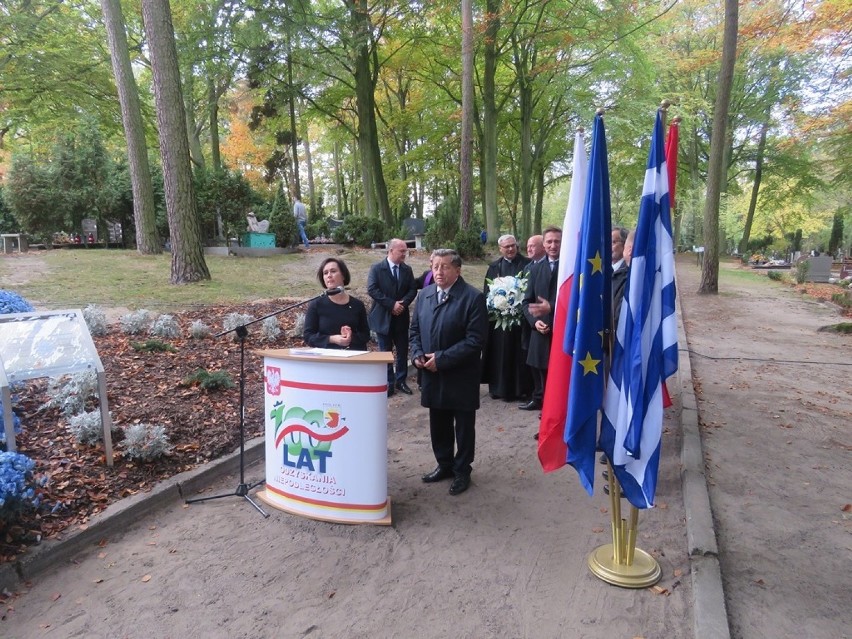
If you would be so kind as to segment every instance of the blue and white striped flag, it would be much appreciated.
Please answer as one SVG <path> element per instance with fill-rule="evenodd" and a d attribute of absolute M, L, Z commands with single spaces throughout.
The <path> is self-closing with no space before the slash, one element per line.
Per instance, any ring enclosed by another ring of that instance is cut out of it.
<path fill-rule="evenodd" d="M 664 402 L 664 381 L 677 370 L 678 357 L 673 249 L 667 172 L 661 116 L 658 111 L 653 133 L 627 283 L 618 323 L 611 370 L 604 398 L 604 413 L 601 426 L 600 445 L 609 459 L 626 498 L 636 508 L 648 508 L 654 505 L 660 452 Z"/>

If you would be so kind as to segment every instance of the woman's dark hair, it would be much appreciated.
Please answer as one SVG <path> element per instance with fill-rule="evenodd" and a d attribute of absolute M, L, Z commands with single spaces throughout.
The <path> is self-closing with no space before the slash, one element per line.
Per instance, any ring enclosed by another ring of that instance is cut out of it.
<path fill-rule="evenodd" d="M 343 282 L 344 286 L 348 286 L 351 278 L 350 271 L 343 260 L 335 257 L 327 258 L 321 263 L 317 272 L 317 277 L 321 287 L 325 288 L 325 283 L 323 277 L 323 271 L 326 265 L 332 262 L 336 263 L 343 276 Z"/>

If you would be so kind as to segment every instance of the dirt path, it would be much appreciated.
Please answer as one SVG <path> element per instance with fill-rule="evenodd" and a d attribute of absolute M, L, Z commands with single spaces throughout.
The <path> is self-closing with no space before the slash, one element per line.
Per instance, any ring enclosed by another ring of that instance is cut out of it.
<path fill-rule="evenodd" d="M 680 442 L 677 424 L 668 423 L 658 495 L 661 507 L 641 516 L 639 546 L 655 555 L 663 569 L 662 591 L 620 589 L 596 579 L 585 566 L 588 554 L 609 540 L 608 498 L 600 492 L 590 499 L 581 488 L 572 468 L 544 476 L 536 459 L 531 416 L 510 404 L 484 398 L 477 425 L 477 452 L 471 490 L 458 497 L 448 496 L 446 483 L 424 486 L 419 475 L 435 467 L 429 444 L 427 414 L 417 398 L 398 395 L 390 400 L 388 485 L 392 501 L 393 527 L 336 525 L 304 519 L 271 509 L 265 520 L 245 501 L 235 497 L 187 506 L 174 504 L 129 526 L 123 534 L 109 539 L 35 581 L 30 591 L 13 600 L 0 625 L 0 636 L 9 639 L 36 637 L 203 637 L 207 638 L 318 637 L 464 637 L 691 638 L 692 603 L 678 462 Z M 238 478 L 230 477 L 213 486 L 211 495 L 233 490 Z M 249 480 L 262 477 L 262 468 L 254 467 L 246 474 Z"/>
<path fill-rule="evenodd" d="M 755 282 L 723 273 L 719 296 L 698 296 L 699 271 L 691 259 L 678 263 L 678 281 L 698 402 L 711 501 L 715 520 L 732 637 L 746 639 L 769 637 L 773 639 L 835 639 L 852 636 L 852 515 L 842 509 L 852 501 L 852 337 L 816 331 L 822 326 L 843 321 L 834 307 L 804 297 L 783 285 L 767 281 Z"/>

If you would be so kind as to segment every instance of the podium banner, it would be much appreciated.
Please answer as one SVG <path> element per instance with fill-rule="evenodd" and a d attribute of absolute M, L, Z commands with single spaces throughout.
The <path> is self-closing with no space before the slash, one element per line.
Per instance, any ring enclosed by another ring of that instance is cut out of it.
<path fill-rule="evenodd" d="M 314 351 L 306 355 L 293 350 L 285 357 L 266 356 L 264 362 L 266 456 L 266 490 L 264 501 L 289 512 L 321 519 L 352 523 L 382 520 L 388 517 L 387 476 L 387 387 L 386 360 L 363 355 L 346 358 L 326 357 Z"/>

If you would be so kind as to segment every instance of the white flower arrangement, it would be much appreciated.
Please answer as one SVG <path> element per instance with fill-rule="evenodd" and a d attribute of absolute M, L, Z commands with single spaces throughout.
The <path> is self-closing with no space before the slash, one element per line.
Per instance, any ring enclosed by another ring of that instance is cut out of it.
<path fill-rule="evenodd" d="M 495 322 L 497 328 L 507 330 L 520 325 L 523 317 L 522 306 L 523 297 L 527 287 L 527 279 L 522 277 L 506 276 L 486 281 L 489 289 L 486 301 L 490 321 Z"/>

